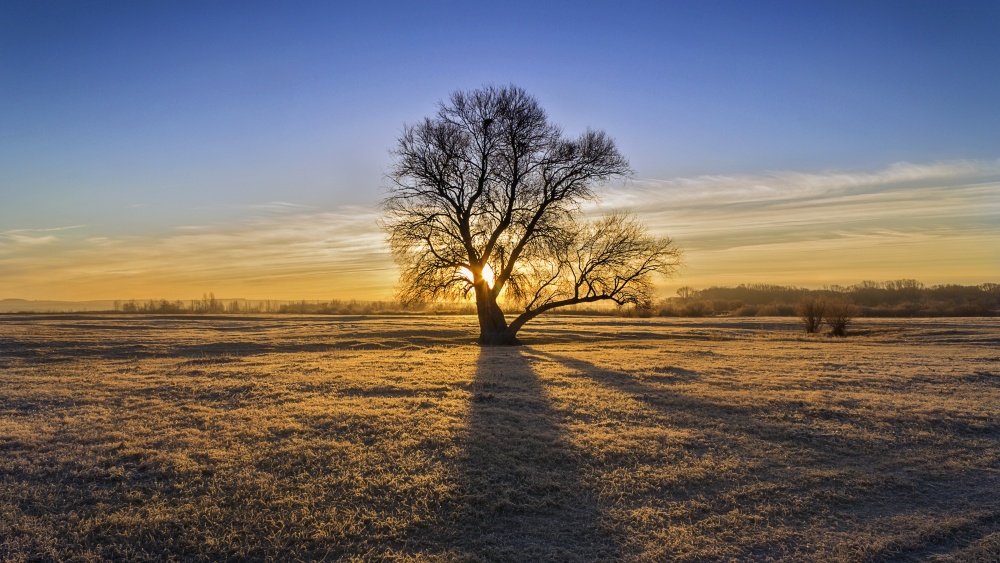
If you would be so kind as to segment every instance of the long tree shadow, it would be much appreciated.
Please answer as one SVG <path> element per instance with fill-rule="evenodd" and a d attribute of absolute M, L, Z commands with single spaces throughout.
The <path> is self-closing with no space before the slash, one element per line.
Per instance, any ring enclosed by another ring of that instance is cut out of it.
<path fill-rule="evenodd" d="M 469 558 L 496 561 L 606 561 L 618 558 L 618 544 L 602 526 L 602 514 L 597 502 L 587 489 L 581 474 L 580 457 L 557 422 L 539 379 L 520 350 L 483 348 L 477 361 L 471 408 L 464 443 L 464 455 L 459 464 L 462 503 L 456 528 L 455 547 Z"/>
<path fill-rule="evenodd" d="M 734 444 L 746 443 L 747 439 L 764 441 L 784 450 L 804 454 L 798 457 L 807 465 L 846 473 L 863 474 L 867 471 L 898 471 L 901 467 L 915 482 L 875 476 L 870 480 L 805 484 L 800 477 L 807 468 L 791 466 L 755 469 L 754 479 L 774 482 L 779 485 L 772 494 L 788 496 L 789 501 L 806 498 L 804 489 L 820 487 L 831 490 L 829 496 L 818 495 L 816 502 L 822 504 L 827 497 L 844 517 L 852 516 L 867 522 L 917 510 L 960 513 L 974 511 L 979 515 L 973 521 L 956 525 L 943 535 L 929 535 L 925 541 L 906 546 L 887 545 L 874 559 L 891 556 L 906 559 L 922 557 L 970 545 L 991 534 L 1000 533 L 1000 505 L 993 494 L 999 482 L 996 473 L 942 472 L 932 464 L 922 467 L 912 465 L 916 451 L 932 456 L 939 446 L 933 443 L 911 444 L 904 448 L 886 445 L 885 431 L 864 427 L 866 421 L 846 419 L 837 421 L 859 430 L 854 437 L 826 434 L 803 422 L 776 422 L 773 409 L 796 408 L 781 401 L 760 411 L 744 406 L 716 402 L 681 392 L 668 393 L 647 384 L 627 373 L 603 368 L 586 360 L 534 350 L 537 356 L 556 362 L 599 384 L 623 393 L 665 414 L 677 426 L 712 430 L 729 436 Z M 721 476 L 714 494 L 730 492 L 740 485 Z M 974 430 L 979 438 L 996 437 L 998 426 L 988 425 Z M 960 434 L 972 432 L 961 420 L 944 426 L 947 431 Z M 804 514 L 828 507 L 807 504 L 801 507 Z M 681 370 L 686 379 L 696 375 Z M 854 490 L 837 490 L 849 487 Z"/>

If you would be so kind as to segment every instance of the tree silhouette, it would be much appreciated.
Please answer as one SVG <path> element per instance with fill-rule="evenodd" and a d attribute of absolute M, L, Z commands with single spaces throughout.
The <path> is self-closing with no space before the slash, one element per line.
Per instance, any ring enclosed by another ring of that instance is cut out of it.
<path fill-rule="evenodd" d="M 482 344 L 517 344 L 517 331 L 534 316 L 557 307 L 608 300 L 620 304 L 641 304 L 650 301 L 653 273 L 672 273 L 681 253 L 670 239 L 652 236 L 634 217 L 617 212 L 589 222 L 582 217 L 581 203 L 596 200 L 595 185 L 630 174 L 629 164 L 605 132 L 588 130 L 574 139 L 565 138 L 561 129 L 550 123 L 537 100 L 518 87 L 493 87 L 453 93 L 434 116 L 404 127 L 395 150 L 388 197 L 383 200 L 383 227 L 387 230 L 393 255 L 401 270 L 400 297 L 403 301 L 420 301 L 475 294 Z M 509 325 L 501 305 L 521 311 Z"/>

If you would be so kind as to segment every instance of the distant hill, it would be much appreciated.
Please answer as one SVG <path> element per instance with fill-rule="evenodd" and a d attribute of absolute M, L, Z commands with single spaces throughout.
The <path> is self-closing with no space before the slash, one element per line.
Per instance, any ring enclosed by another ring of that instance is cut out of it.
<path fill-rule="evenodd" d="M 97 311 L 110 311 L 114 309 L 114 300 L 78 301 L 27 300 L 23 299 L 0 299 L 0 313 L 35 312 L 74 312 Z"/>

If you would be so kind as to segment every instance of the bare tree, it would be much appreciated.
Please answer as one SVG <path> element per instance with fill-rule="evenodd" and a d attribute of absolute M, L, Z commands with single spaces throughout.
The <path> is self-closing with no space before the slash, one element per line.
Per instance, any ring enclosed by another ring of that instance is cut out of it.
<path fill-rule="evenodd" d="M 685 300 L 690 298 L 696 295 L 696 290 L 688 286 L 684 286 L 677 289 L 676 292 L 677 296 Z"/>
<path fill-rule="evenodd" d="M 383 202 L 383 222 L 395 260 L 401 269 L 400 297 L 405 303 L 475 294 L 482 344 L 517 344 L 516 332 L 533 317 L 557 307 L 608 300 L 623 305 L 649 303 L 653 273 L 672 273 L 681 253 L 670 239 L 652 236 L 632 215 L 614 214 L 592 221 L 584 221 L 580 204 L 596 199 L 595 185 L 630 174 L 628 163 L 605 132 L 588 130 L 574 139 L 565 138 L 561 130 L 550 123 L 537 100 L 518 87 L 489 87 L 471 91 L 456 91 L 434 116 L 405 127 L 395 150 L 388 197 Z M 521 311 L 509 325 L 501 305 Z"/>

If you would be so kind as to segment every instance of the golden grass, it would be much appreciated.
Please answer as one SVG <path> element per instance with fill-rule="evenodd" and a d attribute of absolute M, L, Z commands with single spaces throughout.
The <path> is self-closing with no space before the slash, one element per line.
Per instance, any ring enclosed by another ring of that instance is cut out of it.
<path fill-rule="evenodd" d="M 479 349 L 472 318 L 242 317 L 205 319 L 61 315 L 0 318 L 0 560 L 430 560 L 455 561 L 872 560 L 998 560 L 1000 554 L 1000 326 L 995 320 L 859 321 L 849 339 L 805 336 L 791 319 L 683 321 L 561 317 L 541 321 L 523 333 L 524 348 Z"/>

